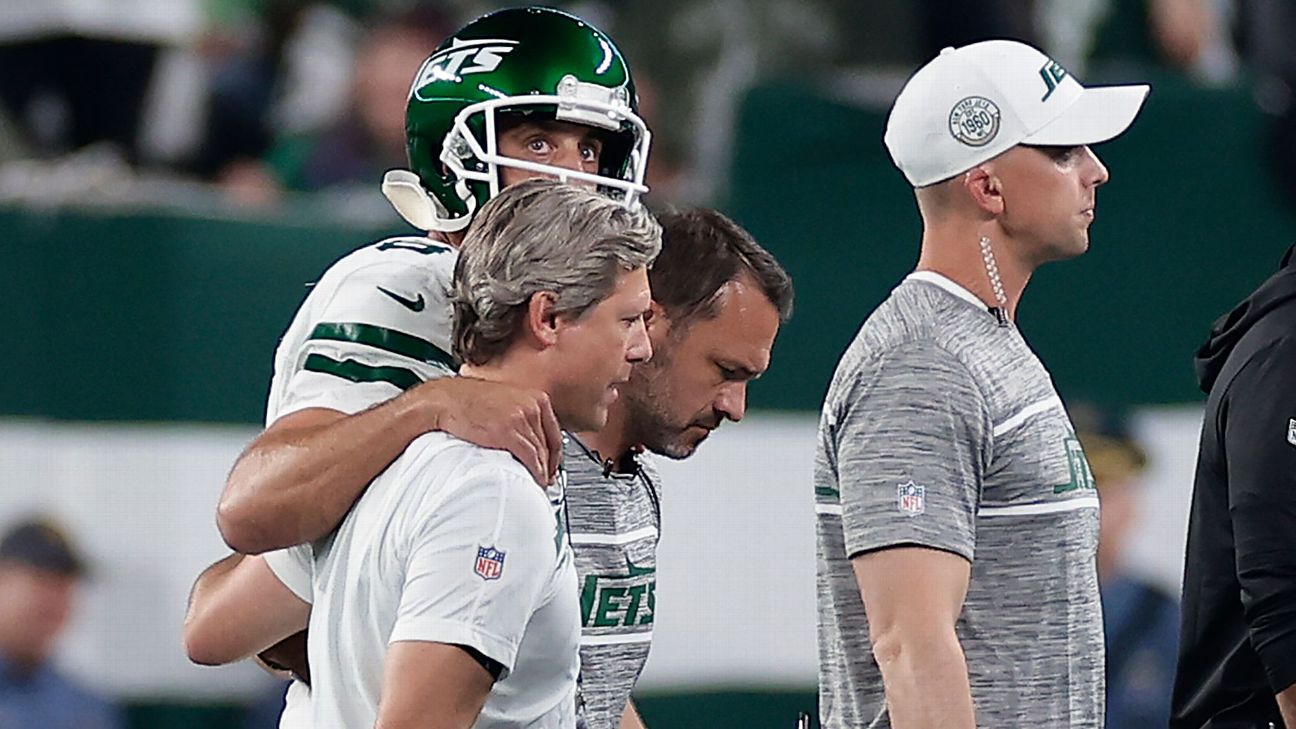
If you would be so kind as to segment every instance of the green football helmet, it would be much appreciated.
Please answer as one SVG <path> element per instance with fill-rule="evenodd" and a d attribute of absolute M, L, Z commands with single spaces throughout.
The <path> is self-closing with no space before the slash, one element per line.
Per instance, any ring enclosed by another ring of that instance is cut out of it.
<path fill-rule="evenodd" d="M 500 168 L 511 167 L 546 174 L 564 181 L 592 184 L 632 208 L 647 189 L 643 182 L 651 136 L 637 112 L 638 102 L 631 74 L 623 56 L 606 34 L 575 16 L 549 8 L 529 7 L 501 10 L 476 19 L 445 40 L 421 66 L 411 87 L 406 116 L 407 148 L 411 170 L 391 170 L 384 177 L 383 192 L 402 216 L 414 226 L 427 231 L 458 231 L 467 227 L 477 209 L 501 190 Z M 500 155 L 497 147 L 496 130 L 500 113 L 582 124 L 605 131 L 597 175 Z"/>

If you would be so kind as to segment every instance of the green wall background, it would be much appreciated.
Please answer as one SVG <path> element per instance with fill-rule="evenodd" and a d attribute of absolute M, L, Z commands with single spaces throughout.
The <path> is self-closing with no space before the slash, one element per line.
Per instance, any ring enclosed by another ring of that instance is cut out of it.
<path fill-rule="evenodd" d="M 1090 252 L 1078 259 L 1042 267 L 1029 285 L 1018 313 L 1021 330 L 1051 371 L 1063 398 L 1082 398 L 1114 406 L 1200 400 L 1190 359 L 1216 319 L 1277 268 L 1282 254 L 1296 239 L 1296 219 L 1270 187 L 1262 149 L 1264 121 L 1244 90 L 1206 91 L 1169 77 L 1158 80 L 1141 116 L 1126 135 L 1095 149 L 1111 171 L 1111 182 L 1100 190 Z M 758 405 L 817 409 L 836 360 L 868 313 L 916 263 L 921 227 L 911 190 L 882 147 L 885 113 L 856 109 L 796 86 L 774 86 L 751 93 L 743 117 L 728 209 L 786 264 L 799 288 L 796 317 L 777 342 L 775 365 L 753 393 Z"/>
<path fill-rule="evenodd" d="M 96 420 L 255 422 L 260 419 L 275 344 L 314 277 L 344 252 L 399 229 L 349 227 L 309 204 L 267 219 L 201 219 L 182 211 L 0 208 L 0 304 L 6 314 L 5 377 L 0 378 L 0 415 Z M 1091 252 L 1078 260 L 1048 265 L 1032 280 L 1019 313 L 1021 328 L 1050 368 L 1063 395 L 1122 405 L 1198 400 L 1189 360 L 1213 320 L 1268 274 L 1296 235 L 1296 220 L 1269 188 L 1260 145 L 1264 122 L 1241 90 L 1205 91 L 1166 80 L 1157 83 L 1143 116 L 1127 135 L 1098 149 L 1112 172 L 1112 182 L 1100 191 Z M 755 408 L 815 411 L 839 354 L 870 310 L 914 264 L 920 229 L 912 195 L 880 144 L 885 114 L 837 102 L 803 87 L 771 85 L 749 94 L 741 118 L 727 210 L 781 258 L 797 284 L 797 312 L 780 337 L 772 371 L 751 389 Z"/>

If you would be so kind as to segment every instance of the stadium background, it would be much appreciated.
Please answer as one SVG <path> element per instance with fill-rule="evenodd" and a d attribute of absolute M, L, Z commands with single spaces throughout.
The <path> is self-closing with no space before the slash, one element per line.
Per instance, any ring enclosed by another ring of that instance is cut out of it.
<path fill-rule="evenodd" d="M 5 312 L 4 377 L 0 377 L 0 523 L 32 511 L 51 513 L 66 523 L 95 565 L 76 621 L 60 647 L 60 662 L 81 679 L 128 704 L 134 727 L 235 727 L 242 706 L 271 691 L 272 681 L 248 665 L 206 670 L 186 663 L 178 635 L 188 588 L 199 569 L 223 554 L 212 511 L 228 466 L 258 428 L 275 344 L 313 277 L 348 250 L 401 228 L 392 217 L 325 195 L 288 194 L 274 207 L 240 208 L 207 185 L 139 175 L 58 186 L 38 163 L 0 164 L 0 311 Z M 714 204 L 743 224 L 787 266 L 797 285 L 797 314 L 780 335 L 770 373 L 752 387 L 749 419 L 720 429 L 693 460 L 662 465 L 666 482 L 656 638 L 638 700 L 649 726 L 789 727 L 797 710 L 813 708 L 815 675 L 813 502 L 810 475 L 818 408 L 837 356 L 871 309 L 914 264 L 920 228 L 911 195 L 880 144 L 887 102 L 904 75 L 875 59 L 825 53 L 807 74 L 762 59 L 786 38 L 760 24 L 780 14 L 779 3 L 718 3 L 719 11 L 752 11 L 744 26 L 759 39 L 745 72 L 724 74 L 724 58 L 688 68 L 633 31 L 640 4 L 583 4 L 577 11 L 598 13 L 637 65 L 655 73 L 661 148 L 680 169 L 667 202 Z M 1131 568 L 1176 591 L 1202 397 L 1194 383 L 1190 357 L 1212 321 L 1269 273 L 1296 234 L 1296 218 L 1268 171 L 1270 118 L 1257 106 L 1250 76 L 1212 84 L 1155 64 L 1112 64 L 1085 76 L 1086 81 L 1151 80 L 1155 90 L 1141 119 L 1126 136 L 1099 149 L 1113 179 L 1100 193 L 1091 251 L 1079 260 L 1047 266 L 1033 279 L 1020 309 L 1020 329 L 1050 368 L 1062 397 L 1128 410 L 1152 457 L 1140 526 L 1129 556 Z M 719 77 L 732 93 L 729 104 L 707 105 L 704 82 Z M 808 4 L 841 22 L 847 3 Z M 684 3 L 664 3 L 667 18 L 688 12 Z M 681 89 L 680 118 L 674 117 L 671 89 Z"/>

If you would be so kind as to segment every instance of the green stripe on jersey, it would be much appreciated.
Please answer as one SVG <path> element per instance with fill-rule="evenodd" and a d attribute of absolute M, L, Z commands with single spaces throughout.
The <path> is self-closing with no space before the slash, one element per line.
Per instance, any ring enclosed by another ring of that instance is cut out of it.
<path fill-rule="evenodd" d="M 835 498 L 839 498 L 840 494 L 838 490 L 825 486 L 815 486 L 815 495 L 819 496 Z"/>
<path fill-rule="evenodd" d="M 404 390 L 423 382 L 418 375 L 407 369 L 396 367 L 377 367 L 362 364 L 353 360 L 339 361 L 321 354 L 310 354 L 303 365 L 303 370 L 333 375 L 357 383 L 386 382 Z"/>
<path fill-rule="evenodd" d="M 310 339 L 352 342 L 366 345 L 431 364 L 438 364 L 452 371 L 456 369 L 453 357 L 429 341 L 395 330 L 362 323 L 337 323 L 325 322 L 317 325 L 312 332 Z"/>

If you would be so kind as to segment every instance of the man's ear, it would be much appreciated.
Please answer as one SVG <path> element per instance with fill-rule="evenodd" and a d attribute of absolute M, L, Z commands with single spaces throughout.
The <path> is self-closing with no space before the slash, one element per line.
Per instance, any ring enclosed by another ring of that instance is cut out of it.
<path fill-rule="evenodd" d="M 968 193 L 972 201 L 983 211 L 992 215 L 1000 215 L 1004 209 L 1004 202 L 1001 182 L 991 169 L 984 166 L 978 166 L 964 173 L 963 186 Z"/>
<path fill-rule="evenodd" d="M 528 302 L 526 315 L 527 329 L 530 338 L 543 348 L 547 348 L 556 344 L 558 339 L 559 317 L 556 312 L 557 298 L 553 292 L 541 291 L 532 295 Z"/>
<path fill-rule="evenodd" d="M 645 313 L 644 321 L 646 330 L 649 336 L 654 342 L 659 341 L 670 333 L 671 327 L 671 322 L 664 308 L 657 301 L 652 300 L 648 309 Z"/>

